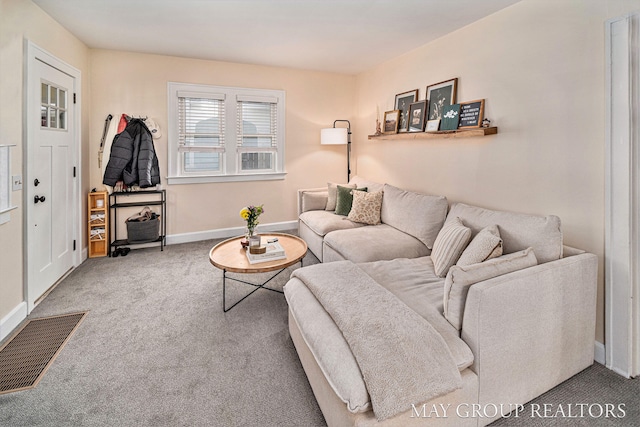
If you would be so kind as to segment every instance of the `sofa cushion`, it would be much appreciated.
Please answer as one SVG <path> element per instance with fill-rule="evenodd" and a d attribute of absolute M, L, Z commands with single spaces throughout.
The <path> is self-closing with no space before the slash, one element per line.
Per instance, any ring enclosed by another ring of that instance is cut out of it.
<path fill-rule="evenodd" d="M 473 237 L 483 228 L 494 224 L 498 225 L 503 243 L 503 253 L 506 254 L 532 247 L 539 263 L 542 263 L 562 258 L 562 233 L 560 227 L 560 219 L 554 215 L 542 216 L 491 210 L 455 202 L 452 206 L 446 221 L 457 217 L 461 218 L 465 225 L 471 229 Z"/>
<path fill-rule="evenodd" d="M 430 251 L 421 241 L 386 224 L 380 224 L 373 226 L 364 226 L 359 228 L 338 230 L 325 235 L 324 244 L 338 253 L 343 259 L 347 259 L 357 263 L 363 262 L 401 258 L 414 258 L 429 255 Z"/>
<path fill-rule="evenodd" d="M 326 206 L 327 200 L 327 192 L 307 192 L 302 196 L 301 203 L 301 212 L 304 212 L 312 210 L 324 210 Z"/>
<path fill-rule="evenodd" d="M 460 371 L 473 364 L 473 355 L 469 347 L 462 341 L 458 339 L 459 335 L 456 329 L 442 316 L 443 308 L 442 296 L 445 279 L 436 276 L 430 256 L 411 259 L 398 259 L 364 263 L 357 265 L 377 282 L 392 293 L 417 313 L 429 321 L 445 340 Z M 438 316 L 433 316 L 434 309 Z"/>
<path fill-rule="evenodd" d="M 445 220 L 448 207 L 447 199 L 442 196 L 431 196 L 403 190 L 385 183 L 384 188 L 384 194 L 381 212 L 381 221 L 420 240 L 431 250 L 435 239 Z"/>
<path fill-rule="evenodd" d="M 371 225 L 375 225 L 380 224 L 380 214 L 383 197 L 383 192 L 381 191 L 370 193 L 362 191 L 355 191 L 353 194 L 353 201 L 351 210 L 348 215 L 348 219 L 355 222 Z"/>
<path fill-rule="evenodd" d="M 471 230 L 463 224 L 459 217 L 446 223 L 439 232 L 433 246 L 433 250 L 431 256 L 434 266 L 435 274 L 440 277 L 444 277 L 447 273 L 452 265 L 456 263 L 469 242 L 471 235 Z"/>
<path fill-rule="evenodd" d="M 537 265 L 537 260 L 532 247 L 528 249 L 488 260 L 488 261 L 467 266 L 452 266 L 447 275 L 445 281 L 443 303 L 443 311 L 446 318 L 456 329 L 460 330 L 462 326 L 463 316 L 467 295 L 471 285 L 488 279 L 533 266 Z"/>
<path fill-rule="evenodd" d="M 460 266 L 465 266 L 485 261 L 492 258 L 498 257 L 502 255 L 502 240 L 500 237 L 498 226 L 494 224 L 483 229 L 475 236 L 461 255 L 456 264 Z"/>
<path fill-rule="evenodd" d="M 371 409 L 370 399 L 358 364 L 342 334 L 330 316 L 307 287 L 298 278 L 292 278 L 284 287 L 284 292 L 290 311 L 307 346 L 313 355 L 322 372 L 336 394 L 347 405 L 347 409 L 353 413 L 364 412 Z"/>
<path fill-rule="evenodd" d="M 291 313 L 305 342 L 330 386 L 341 401 L 345 402 L 348 410 L 353 413 L 365 412 L 371 409 L 370 399 L 358 364 L 342 334 L 330 316 L 303 282 L 293 277 L 284 287 L 284 293 Z M 413 260 L 405 259 L 359 264 L 362 269 L 375 280 L 383 277 L 382 287 L 392 286 L 389 290 L 420 315 L 428 320 L 445 341 L 460 372 L 473 364 L 473 355 L 470 349 L 455 330 L 441 314 L 435 312 L 432 306 L 426 302 L 435 291 L 441 296 L 443 279 L 435 277 L 429 256 Z M 401 284 L 391 279 L 402 271 L 411 272 L 410 278 L 405 276 Z M 421 282 L 421 277 L 430 277 L 429 283 Z M 403 290 L 404 285 L 412 289 L 406 294 Z"/>
<path fill-rule="evenodd" d="M 346 217 L 337 215 L 335 213 L 327 211 L 309 211 L 300 214 L 299 218 L 307 227 L 320 236 L 324 236 L 328 233 L 335 230 L 340 230 L 356 228 L 364 226 L 364 224 L 356 223 L 349 221 Z"/>
<path fill-rule="evenodd" d="M 345 187 L 338 185 L 337 191 L 337 195 L 336 208 L 335 213 L 339 215 L 347 216 L 351 210 L 353 198 L 353 191 L 367 191 L 367 187 L 357 188 L 353 189 L 349 187 Z"/>
<path fill-rule="evenodd" d="M 374 192 L 382 190 L 384 186 L 384 184 L 379 183 L 365 179 L 359 176 L 355 176 L 350 179 L 349 183 L 355 185 L 359 188 L 363 187 L 367 187 L 369 192 Z"/>
<path fill-rule="evenodd" d="M 328 188 L 328 197 L 326 205 L 324 210 L 331 211 L 335 211 L 336 207 L 337 197 L 337 186 L 340 185 L 351 188 L 356 188 L 356 184 L 339 184 L 330 182 L 327 184 Z"/>

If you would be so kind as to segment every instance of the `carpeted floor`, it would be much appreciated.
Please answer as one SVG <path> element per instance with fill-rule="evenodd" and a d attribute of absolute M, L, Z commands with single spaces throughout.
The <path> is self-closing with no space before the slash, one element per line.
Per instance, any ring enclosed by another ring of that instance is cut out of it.
<path fill-rule="evenodd" d="M 88 310 L 84 321 L 36 388 L 0 396 L 0 426 L 321 426 L 325 424 L 289 336 L 287 326 L 287 306 L 283 295 L 268 291 L 258 291 L 227 313 L 222 312 L 221 271 L 209 264 L 208 253 L 215 240 L 166 247 L 163 253 L 157 248 L 133 250 L 125 257 L 89 259 L 65 279 L 31 314 L 30 318 Z M 622 419 L 593 418 L 564 420 L 526 416 L 529 410 L 519 417 L 495 422 L 498 426 L 613 425 L 640 425 L 640 383 L 636 380 L 626 380 L 599 365 L 595 365 L 533 402 L 555 404 L 573 403 L 626 404 L 626 416 Z M 252 287 L 231 282 L 228 286 L 228 304 L 240 298 Z M 287 271 L 272 283 L 274 287 L 282 286 L 291 272 Z M 312 255 L 306 255 L 305 265 L 318 262 Z M 257 281 L 271 273 L 248 278 Z"/>

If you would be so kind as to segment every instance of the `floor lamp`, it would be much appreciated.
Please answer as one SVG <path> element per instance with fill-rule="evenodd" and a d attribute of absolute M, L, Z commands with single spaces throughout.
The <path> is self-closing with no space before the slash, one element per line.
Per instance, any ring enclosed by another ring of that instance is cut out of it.
<path fill-rule="evenodd" d="M 351 136 L 350 123 L 348 120 L 335 120 L 333 124 L 333 128 L 329 128 L 321 129 L 321 145 L 347 145 L 347 182 L 349 182 L 351 170 L 350 169 Z M 336 122 L 347 122 L 347 128 L 336 128 Z"/>

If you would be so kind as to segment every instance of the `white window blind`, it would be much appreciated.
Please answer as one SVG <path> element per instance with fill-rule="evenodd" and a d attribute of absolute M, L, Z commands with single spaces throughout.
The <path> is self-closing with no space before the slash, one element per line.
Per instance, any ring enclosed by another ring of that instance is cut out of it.
<path fill-rule="evenodd" d="M 225 148 L 225 119 L 224 94 L 220 96 L 188 92 L 178 92 L 178 149 L 181 154 L 183 173 L 218 173 L 222 171 Z"/>
<path fill-rule="evenodd" d="M 237 121 L 237 151 L 240 170 L 245 172 L 258 171 L 274 171 L 278 145 L 277 132 L 277 99 L 262 97 L 244 97 L 238 96 Z"/>

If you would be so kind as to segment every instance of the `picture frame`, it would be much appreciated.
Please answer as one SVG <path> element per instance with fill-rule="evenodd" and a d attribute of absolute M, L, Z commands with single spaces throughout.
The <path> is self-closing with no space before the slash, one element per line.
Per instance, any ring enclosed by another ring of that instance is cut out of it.
<path fill-rule="evenodd" d="M 484 117 L 484 104 L 486 100 L 482 99 L 460 103 L 460 117 L 459 128 L 478 128 L 482 126 L 482 122 Z"/>
<path fill-rule="evenodd" d="M 428 120 L 426 123 L 426 127 L 425 131 L 428 132 L 437 132 L 439 129 L 440 123 L 440 119 L 436 119 L 432 120 Z"/>
<path fill-rule="evenodd" d="M 408 132 L 423 132 L 425 125 L 426 110 L 427 104 L 426 100 L 423 100 L 410 104 L 408 114 Z"/>
<path fill-rule="evenodd" d="M 433 84 L 426 87 L 426 98 L 428 101 L 428 111 L 427 116 L 428 120 L 442 119 L 443 108 L 456 103 L 457 82 L 459 78 L 454 78 L 452 79 Z"/>
<path fill-rule="evenodd" d="M 442 119 L 440 125 L 440 131 L 453 131 L 457 130 L 459 125 L 460 111 L 460 104 L 456 103 L 445 107 L 444 106 Z"/>
<path fill-rule="evenodd" d="M 398 127 L 400 115 L 400 110 L 392 110 L 384 112 L 384 116 L 383 133 L 386 134 L 394 134 L 398 132 Z"/>
<path fill-rule="evenodd" d="M 409 109 L 410 105 L 418 100 L 418 89 L 414 89 L 416 90 L 412 90 L 395 95 L 395 110 L 399 110 L 400 112 L 398 130 L 400 132 L 406 132 L 409 130 L 408 125 L 409 121 L 408 117 Z"/>

